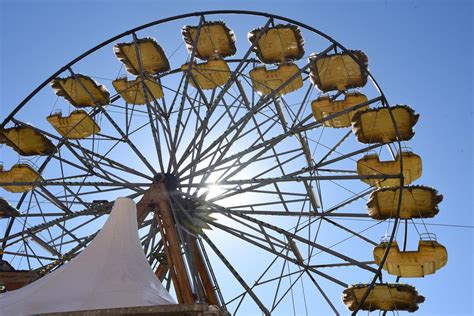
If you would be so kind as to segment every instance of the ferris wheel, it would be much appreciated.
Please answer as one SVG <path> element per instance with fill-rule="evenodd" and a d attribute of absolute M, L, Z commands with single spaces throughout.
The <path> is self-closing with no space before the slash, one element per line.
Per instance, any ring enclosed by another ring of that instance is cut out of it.
<path fill-rule="evenodd" d="M 117 35 L 78 56 L 43 82 L 4 119 L 0 126 L 3 161 L 0 171 L 0 223 L 5 235 L 0 236 L 0 283 L 4 290 L 15 290 L 58 268 L 81 252 L 100 230 L 117 196 L 130 197 L 137 203 L 137 218 L 142 246 L 149 263 L 156 275 L 181 304 L 204 303 L 217 306 L 225 314 L 339 314 L 345 311 L 415 312 L 425 298 L 404 280 L 433 274 L 447 263 L 447 251 L 426 228 L 424 220 L 436 216 L 442 196 L 432 187 L 411 184 L 422 176 L 422 158 L 407 146 L 419 116 L 407 105 L 390 105 L 368 68 L 369 58 L 359 47 L 351 51 L 326 34 L 301 22 L 267 13 L 230 10 L 191 13 L 155 21 Z M 407 251 L 407 240 L 419 240 L 418 250 Z"/>

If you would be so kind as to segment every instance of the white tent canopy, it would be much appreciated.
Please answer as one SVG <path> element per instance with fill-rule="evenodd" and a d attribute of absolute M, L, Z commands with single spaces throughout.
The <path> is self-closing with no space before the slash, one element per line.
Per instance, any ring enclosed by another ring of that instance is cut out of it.
<path fill-rule="evenodd" d="M 17 290 L 0 294 L 0 315 L 27 315 L 39 313 L 75 311 L 124 307 L 177 304 L 153 273 L 146 259 L 139 241 L 138 230 L 136 218 L 136 207 L 133 201 L 127 198 L 118 198 L 104 226 L 86 249 L 75 258 L 55 271 L 32 283 Z"/>

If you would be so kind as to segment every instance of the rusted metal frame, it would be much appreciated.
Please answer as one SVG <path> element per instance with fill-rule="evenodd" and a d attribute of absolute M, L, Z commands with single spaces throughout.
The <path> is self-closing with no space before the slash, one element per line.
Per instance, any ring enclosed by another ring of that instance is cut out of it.
<path fill-rule="evenodd" d="M 205 265 L 203 254 L 198 246 L 198 236 L 192 232 L 185 229 L 179 222 L 178 218 L 175 217 L 175 221 L 178 225 L 178 233 L 183 232 L 179 236 L 184 246 L 185 253 L 190 271 L 195 284 L 194 288 L 201 301 L 214 305 L 218 303 L 217 297 L 215 291 L 215 287 L 209 273 L 210 267 Z M 187 212 L 180 201 L 179 197 L 171 196 L 174 205 L 180 208 L 180 211 L 191 220 L 193 219 Z"/>
<path fill-rule="evenodd" d="M 64 215 L 64 213 L 38 213 L 34 214 L 21 214 L 14 216 L 19 218 L 26 217 L 53 217 L 53 216 L 55 217 Z"/>
<path fill-rule="evenodd" d="M 146 253 L 145 255 L 151 267 L 153 268 L 153 264 L 155 260 L 159 263 L 160 259 L 165 258 L 164 251 L 164 244 L 162 239 L 160 238 L 157 243 L 155 237 L 152 243 L 152 244 L 150 252 Z M 147 226 L 145 223 L 150 222 L 150 225 L 152 220 L 147 220 L 142 223 L 142 225 L 145 225 L 138 228 L 140 229 Z M 154 235 L 157 236 L 158 234 Z"/>
<path fill-rule="evenodd" d="M 203 293 L 199 294 L 202 296 L 204 301 L 211 305 L 217 305 L 218 303 L 217 297 L 215 291 L 215 287 L 211 280 L 208 270 L 208 268 L 205 264 L 200 250 L 197 243 L 197 237 L 189 234 L 184 234 L 186 240 L 187 238 L 186 244 L 189 254 L 192 259 L 189 263 L 190 267 L 194 266 L 195 272 L 194 279 L 195 277 L 195 284 L 201 285 L 194 287 Z"/>
<path fill-rule="evenodd" d="M 142 246 L 145 253 L 145 254 L 148 253 L 151 240 L 159 231 L 158 226 L 158 224 L 155 216 L 154 216 L 150 225 L 148 232 L 145 236 L 146 236 L 144 241 L 142 242 Z"/>
<path fill-rule="evenodd" d="M 211 280 L 211 282 L 214 286 L 212 290 L 217 294 L 217 301 L 216 305 L 220 306 L 222 309 L 227 310 L 226 306 L 225 305 L 223 296 L 221 291 L 216 277 L 213 270 L 205 248 L 203 243 L 201 237 L 197 237 L 197 245 L 200 250 L 202 259 L 205 263 L 206 268 L 207 266 L 207 271 Z"/>
<path fill-rule="evenodd" d="M 262 311 L 265 315 L 269 316 L 271 314 L 268 310 L 260 300 L 258 297 L 252 290 L 245 281 L 230 263 L 217 247 L 209 238 L 206 234 L 202 234 L 201 236 L 224 264 L 233 275 L 234 277 L 246 291 Z"/>
<path fill-rule="evenodd" d="M 180 243 L 178 239 L 178 233 L 176 229 L 170 204 L 170 199 L 166 187 L 164 183 L 155 183 L 154 185 L 156 189 L 157 195 L 154 202 L 158 205 L 155 209 L 155 213 L 159 221 L 158 226 L 163 240 L 166 241 L 164 249 L 170 268 L 170 272 L 174 282 L 179 302 L 181 303 L 190 304 L 194 303 L 194 298 L 187 272 L 180 249 Z"/>
<path fill-rule="evenodd" d="M 166 275 L 169 271 L 169 268 L 167 264 L 161 263 L 160 263 L 156 269 L 155 272 L 155 276 L 161 281 L 159 282 L 163 282 L 164 279 Z"/>

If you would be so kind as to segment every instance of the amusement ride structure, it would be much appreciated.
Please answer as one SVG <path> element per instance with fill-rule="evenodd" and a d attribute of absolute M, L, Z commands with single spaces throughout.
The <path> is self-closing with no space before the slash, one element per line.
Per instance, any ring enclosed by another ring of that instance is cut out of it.
<path fill-rule="evenodd" d="M 136 200 L 140 241 L 151 269 L 180 305 L 200 303 L 217 306 L 221 313 L 239 314 L 243 310 L 269 314 L 321 314 L 366 311 L 416 311 L 424 299 L 407 280 L 432 275 L 447 263 L 447 251 L 426 228 L 424 221 L 437 215 L 442 197 L 431 187 L 411 184 L 422 176 L 422 158 L 407 147 L 419 117 L 409 105 L 391 105 L 368 69 L 369 57 L 360 50 L 350 50 L 326 34 L 301 22 L 267 13 L 234 10 L 189 13 L 148 23 L 116 36 L 83 53 L 45 80 L 4 119 L 0 126 L 0 137 L 4 159 L 0 175 L 0 224 L 6 231 L 0 238 L 0 284 L 5 292 L 18 289 L 56 270 L 83 251 L 100 230 L 117 195 Z M 420 241 L 417 250 L 407 250 L 409 239 Z M 246 33 L 233 32 L 249 25 Z M 165 40 L 175 34 L 177 41 Z"/>

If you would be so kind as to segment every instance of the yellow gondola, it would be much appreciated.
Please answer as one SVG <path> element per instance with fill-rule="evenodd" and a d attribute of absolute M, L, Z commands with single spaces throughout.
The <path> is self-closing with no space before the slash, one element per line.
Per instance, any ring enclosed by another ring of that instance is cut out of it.
<path fill-rule="evenodd" d="M 134 80 L 128 81 L 126 77 L 123 77 L 115 80 L 111 83 L 115 89 L 127 103 L 134 104 L 142 105 L 147 103 L 147 99 L 151 103 L 155 100 L 162 98 L 164 94 L 161 85 L 152 77 L 146 76 L 144 81 L 146 88 L 146 96 L 145 98 L 144 87 L 141 77 L 138 77 Z"/>
<path fill-rule="evenodd" d="M 119 43 L 114 45 L 114 52 L 119 60 L 123 62 L 128 72 L 134 75 L 141 75 L 141 68 L 143 72 L 151 74 L 164 72 L 169 70 L 170 68 L 169 62 L 161 46 L 152 38 L 140 38 L 136 42 L 126 43 Z M 137 55 L 137 51 L 138 49 L 140 60 L 140 65 Z"/>
<path fill-rule="evenodd" d="M 14 164 L 11 169 L 7 171 L 1 170 L 0 173 L 0 182 L 11 183 L 33 182 L 42 180 L 42 178 L 32 167 L 27 164 Z M 10 192 L 17 193 L 30 191 L 34 186 L 30 184 L 26 184 L 24 185 L 2 185 L 2 188 Z"/>
<path fill-rule="evenodd" d="M 350 88 L 358 88 L 366 85 L 368 76 L 367 70 L 368 60 L 367 56 L 361 51 L 349 51 L 331 55 L 311 56 L 309 61 L 312 62 L 310 69 L 310 76 L 311 80 L 321 91 L 325 92 L 337 90 L 344 91 Z M 357 59 L 355 60 L 351 57 L 353 56 Z"/>
<path fill-rule="evenodd" d="M 294 25 L 288 24 L 284 25 L 280 24 L 266 29 L 261 35 L 255 46 L 254 50 L 258 58 L 264 63 L 270 64 L 273 63 L 282 63 L 286 61 L 292 61 L 301 59 L 304 55 L 304 41 L 299 27 Z M 249 41 L 253 44 L 257 40 L 257 36 L 262 30 L 262 28 L 258 28 L 249 32 L 248 37 Z"/>
<path fill-rule="evenodd" d="M 109 103 L 109 93 L 105 87 L 105 86 L 99 84 L 91 78 L 77 73 L 76 75 L 65 78 L 57 78 L 52 81 L 52 87 L 57 95 L 66 98 L 74 107 L 91 107 L 99 105 L 105 105 Z"/>
<path fill-rule="evenodd" d="M 17 127 L 8 128 L 0 131 L 0 133 L 3 137 L 6 144 L 11 147 L 22 156 L 43 155 L 48 155 L 56 152 L 56 148 L 50 140 L 45 136 L 31 127 L 23 126 L 15 126 Z"/>
<path fill-rule="evenodd" d="M 390 274 L 402 277 L 423 277 L 426 275 L 434 274 L 438 270 L 447 264 L 448 255 L 445 247 L 433 240 L 420 240 L 417 251 L 400 251 L 397 241 L 392 242 L 388 255 L 383 268 Z M 383 242 L 375 247 L 373 251 L 375 263 L 379 266 L 389 242 Z"/>
<path fill-rule="evenodd" d="M 398 284 L 375 284 L 361 308 L 361 310 L 372 311 L 376 310 L 387 311 L 404 311 L 413 312 L 419 309 L 418 304 L 423 303 L 425 299 L 423 296 L 419 295 L 416 289 L 412 285 Z M 343 302 L 350 311 L 355 311 L 369 286 L 368 284 L 359 284 L 350 286 L 343 291 Z"/>
<path fill-rule="evenodd" d="M 62 136 L 68 139 L 82 139 L 98 133 L 100 132 L 100 128 L 92 118 L 85 111 L 81 110 L 72 111 L 69 116 L 63 117 L 61 113 L 56 113 L 47 117 L 47 120 L 56 130 Z"/>
<path fill-rule="evenodd" d="M 202 89 L 213 89 L 217 87 L 225 84 L 230 78 L 230 69 L 226 62 L 222 59 L 211 59 L 204 63 L 199 64 L 195 64 L 191 67 L 191 71 L 192 77 L 189 82 L 194 86 L 198 86 Z M 181 71 L 187 71 L 190 64 L 186 64 L 181 67 Z"/>
<path fill-rule="evenodd" d="M 409 151 L 403 152 L 397 154 L 395 160 L 391 161 L 380 161 L 378 154 L 370 154 L 365 156 L 357 161 L 357 171 L 358 175 L 400 175 L 400 162 L 403 158 L 403 167 L 404 185 L 408 185 L 417 179 L 421 177 L 422 171 L 422 164 L 421 157 Z M 391 179 L 360 179 L 364 182 L 372 186 L 376 186 L 380 187 L 385 186 L 400 186 L 400 179 L 396 178 Z"/>
<path fill-rule="evenodd" d="M 14 217 L 19 215 L 19 212 L 6 201 L 5 199 L 1 198 L 0 199 L 0 218 L 7 218 Z M 0 255 L 1 253 L 2 249 L 0 247 Z"/>
<path fill-rule="evenodd" d="M 195 52 L 195 56 L 203 60 L 218 56 L 223 57 L 228 57 L 233 55 L 236 53 L 235 36 L 232 30 L 228 28 L 223 21 L 211 21 L 205 22 L 201 25 L 198 41 Z M 194 46 L 194 41 L 197 34 L 198 26 L 185 26 L 182 30 L 182 35 L 188 50 L 191 54 Z"/>
<path fill-rule="evenodd" d="M 333 115 L 357 105 L 368 101 L 366 96 L 362 94 L 353 92 L 355 93 L 346 93 L 344 100 L 335 101 L 331 101 L 330 96 L 324 96 L 320 97 L 316 100 L 311 103 L 313 115 L 316 120 L 320 120 L 326 117 Z M 328 127 L 338 128 L 347 127 L 351 126 L 351 122 L 352 118 L 357 111 L 360 111 L 368 108 L 368 106 L 363 106 L 363 107 L 350 111 L 346 113 L 340 114 L 333 118 L 325 121 L 323 124 Z"/>
<path fill-rule="evenodd" d="M 278 91 L 278 95 L 283 95 L 300 89 L 303 85 L 301 73 L 297 65 L 293 64 L 283 64 L 278 66 L 278 68 L 273 70 L 267 70 L 265 66 L 257 67 L 250 71 L 250 75 L 254 89 L 263 95 L 267 95 L 278 89 L 281 85 L 286 84 L 283 88 Z"/>
<path fill-rule="evenodd" d="M 442 195 L 438 195 L 438 192 L 432 188 L 424 186 L 408 186 L 403 188 L 399 218 L 405 219 L 418 218 L 429 218 L 433 217 L 439 212 L 438 205 L 442 200 Z M 367 203 L 368 214 L 374 219 L 378 220 L 382 220 L 390 218 L 395 218 L 397 214 L 400 190 L 398 187 L 386 187 L 384 188 L 380 188 L 372 192 Z"/>
<path fill-rule="evenodd" d="M 352 129 L 359 142 L 364 143 L 389 143 L 398 140 L 403 141 L 410 140 L 414 135 L 413 127 L 418 122 L 419 114 L 415 113 L 413 109 L 405 105 L 397 105 L 390 108 L 384 107 L 357 112 L 352 119 Z M 392 114 L 397 128 L 395 128 L 394 123 L 390 114 L 390 110 Z M 398 136 L 397 129 L 400 134 L 400 137 Z"/>

